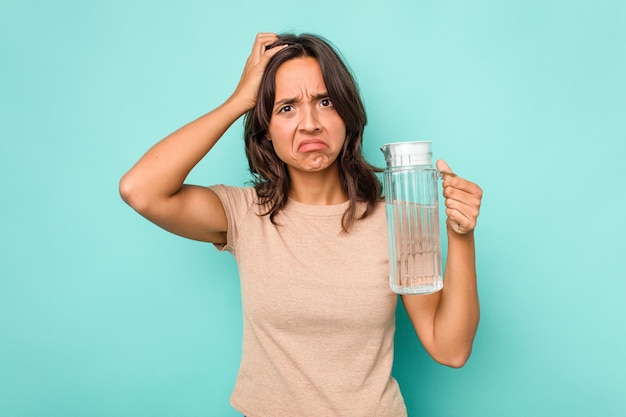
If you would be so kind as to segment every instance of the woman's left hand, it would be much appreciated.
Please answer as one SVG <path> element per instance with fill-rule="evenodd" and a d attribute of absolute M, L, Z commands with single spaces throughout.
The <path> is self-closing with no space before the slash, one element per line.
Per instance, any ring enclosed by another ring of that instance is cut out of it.
<path fill-rule="evenodd" d="M 447 219 L 446 223 L 449 231 L 459 236 L 471 234 L 476 226 L 481 204 L 482 194 L 482 189 L 476 184 L 458 176 L 452 172 L 450 168 L 445 161 L 439 160 L 436 165 L 443 177 L 443 194 L 445 201 Z"/>

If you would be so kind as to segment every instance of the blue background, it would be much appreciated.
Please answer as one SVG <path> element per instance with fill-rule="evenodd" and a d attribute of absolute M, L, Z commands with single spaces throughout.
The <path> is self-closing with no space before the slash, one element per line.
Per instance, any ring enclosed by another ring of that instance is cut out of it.
<path fill-rule="evenodd" d="M 445 158 L 454 170 L 481 185 L 485 194 L 476 237 L 482 318 L 471 360 L 459 371 L 437 365 L 424 353 L 403 312 L 399 308 L 395 369 L 411 416 L 626 416 L 626 266 L 626 176 L 622 162 L 626 146 L 626 1 L 568 1 L 343 1 L 329 0 L 290 2 L 177 0 L 153 2 L 145 0 L 73 1 L 0 0 L 0 417 L 109 416 L 238 416 L 228 403 L 239 362 L 242 324 L 236 266 L 230 255 L 216 252 L 211 246 L 167 234 L 134 213 L 118 197 L 118 179 L 152 144 L 187 122 L 219 105 L 235 88 L 256 31 L 310 31 L 327 37 L 340 49 L 358 78 L 369 117 L 364 149 L 371 162 L 382 165 L 381 144 L 403 140 L 432 140 L 436 158 Z M 189 182 L 242 184 L 248 179 L 239 120 L 191 175 Z"/>

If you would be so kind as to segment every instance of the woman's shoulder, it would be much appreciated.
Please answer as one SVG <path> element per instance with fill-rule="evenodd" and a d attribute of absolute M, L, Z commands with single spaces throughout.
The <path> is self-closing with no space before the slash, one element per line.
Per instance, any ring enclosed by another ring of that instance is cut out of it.
<path fill-rule="evenodd" d="M 240 207 L 250 208 L 252 206 L 257 204 L 258 198 L 256 191 L 253 187 L 231 186 L 229 185 L 219 184 L 208 187 L 219 197 L 225 208 Z"/>
<path fill-rule="evenodd" d="M 223 184 L 218 184 L 207 187 L 216 193 L 225 194 L 229 194 L 236 195 L 247 196 L 251 195 L 256 196 L 256 192 L 254 187 L 248 186 L 235 186 Z"/>

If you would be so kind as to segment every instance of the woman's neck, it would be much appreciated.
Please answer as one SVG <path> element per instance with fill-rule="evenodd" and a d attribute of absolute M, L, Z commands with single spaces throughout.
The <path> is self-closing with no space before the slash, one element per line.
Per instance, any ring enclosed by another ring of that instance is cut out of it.
<path fill-rule="evenodd" d="M 343 188 L 340 181 L 338 171 L 335 164 L 335 169 L 328 169 L 321 172 L 306 172 L 300 171 L 294 172 L 290 171 L 290 181 L 291 185 L 289 193 L 289 197 L 301 203 L 311 205 L 333 205 L 342 203 L 347 201 L 348 197 Z"/>

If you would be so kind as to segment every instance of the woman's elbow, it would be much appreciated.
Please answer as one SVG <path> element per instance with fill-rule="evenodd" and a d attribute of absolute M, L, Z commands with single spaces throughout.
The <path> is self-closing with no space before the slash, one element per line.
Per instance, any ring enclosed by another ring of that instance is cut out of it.
<path fill-rule="evenodd" d="M 465 349 L 457 352 L 451 353 L 444 355 L 432 355 L 433 359 L 440 364 L 446 366 L 453 368 L 460 368 L 464 366 L 470 358 L 471 354 L 471 346 L 469 349 Z"/>
<path fill-rule="evenodd" d="M 139 212 L 145 211 L 145 206 L 147 205 L 144 198 L 142 197 L 142 193 L 134 182 L 131 176 L 127 173 L 119 181 L 118 189 L 121 199 L 134 209 Z"/>

